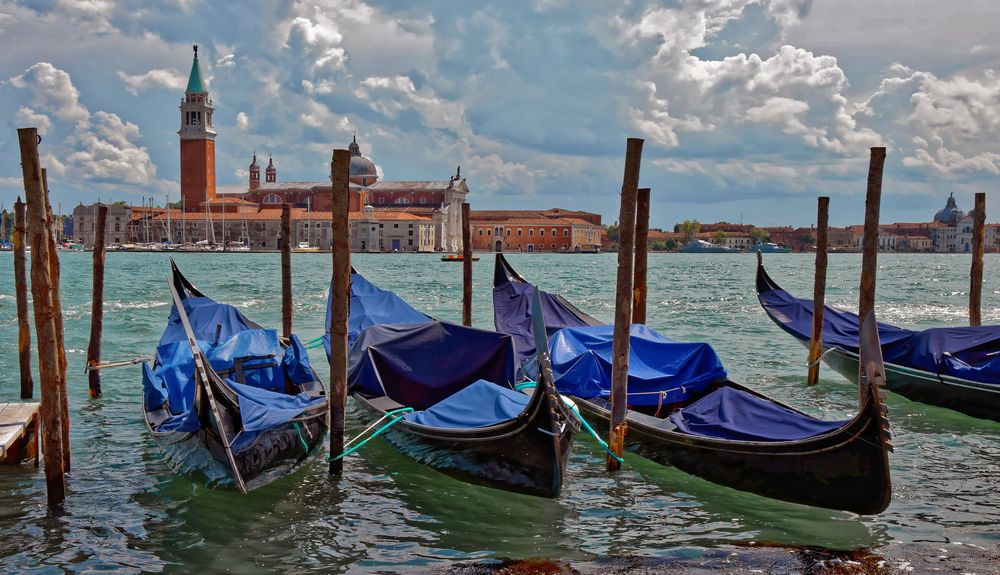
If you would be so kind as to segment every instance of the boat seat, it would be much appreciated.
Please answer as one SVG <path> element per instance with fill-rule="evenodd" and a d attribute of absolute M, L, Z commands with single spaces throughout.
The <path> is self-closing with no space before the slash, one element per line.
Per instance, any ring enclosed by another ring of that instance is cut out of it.
<path fill-rule="evenodd" d="M 626 420 L 650 427 L 654 427 L 666 431 L 677 431 L 677 426 L 668 418 L 658 418 L 635 411 L 627 411 Z"/>
<path fill-rule="evenodd" d="M 369 403 L 381 410 L 386 412 L 407 407 L 386 396 L 379 396 L 381 397 L 368 398 Z"/>
<path fill-rule="evenodd" d="M 660 418 L 647 415 L 637 411 L 628 410 L 626 416 L 626 420 L 635 422 L 648 427 L 654 427 L 666 431 L 677 431 L 677 426 L 668 418 Z M 609 411 L 611 410 L 611 403 L 607 400 L 603 398 L 594 398 L 587 400 Z"/>

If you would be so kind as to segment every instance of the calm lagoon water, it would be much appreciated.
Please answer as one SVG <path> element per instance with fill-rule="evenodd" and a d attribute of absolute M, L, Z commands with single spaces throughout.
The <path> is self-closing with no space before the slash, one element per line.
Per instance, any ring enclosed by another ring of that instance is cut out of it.
<path fill-rule="evenodd" d="M 74 464 L 65 511 L 50 514 L 45 507 L 43 474 L 32 467 L 0 469 L 0 555 L 3 572 L 193 572 L 197 570 L 391 572 L 441 567 L 474 559 L 543 557 L 579 561 L 613 553 L 685 558 L 725 544 L 754 542 L 856 549 L 899 543 L 960 542 L 995 548 L 1000 539 L 1000 425 L 888 395 L 896 451 L 891 456 L 894 501 L 885 513 L 871 517 L 788 504 L 730 490 L 631 455 L 616 476 L 604 473 L 602 452 L 590 438 L 578 435 L 561 498 L 546 501 L 467 485 L 420 466 L 376 440 L 347 460 L 342 480 L 330 480 L 321 461 L 250 496 L 205 487 L 168 471 L 144 426 L 140 412 L 141 385 L 138 366 L 104 371 L 104 398 L 88 400 L 83 370 L 89 328 L 90 254 L 62 253 L 62 273 Z M 828 418 L 849 418 L 856 404 L 856 390 L 825 366 L 819 386 L 805 387 L 805 349 L 767 320 L 753 293 L 754 256 L 655 254 L 650 257 L 649 325 L 676 339 L 710 341 L 734 378 L 809 413 Z M 963 324 L 967 317 L 968 255 L 881 255 L 877 309 L 880 320 L 908 327 Z M 127 359 L 152 353 L 169 313 L 166 255 L 110 253 L 107 260 L 104 359 Z M 218 300 L 234 304 L 262 325 L 280 326 L 280 275 L 278 254 L 178 254 L 177 263 L 195 285 Z M 461 268 L 431 255 L 355 255 L 352 263 L 371 280 L 402 295 L 417 308 L 442 319 L 460 320 Z M 509 260 L 523 275 L 601 319 L 612 321 L 616 255 L 514 255 Z M 330 266 L 329 254 L 294 254 L 295 331 L 305 340 L 321 334 Z M 16 324 L 11 254 L 0 252 L 0 400 L 17 398 Z M 860 255 L 831 255 L 827 299 L 832 305 L 856 309 Z M 813 258 L 805 254 L 767 255 L 768 271 L 782 286 L 799 295 L 811 295 Z M 492 258 L 485 254 L 475 265 L 474 325 L 492 329 Z M 983 322 L 1000 323 L 1000 257 L 986 257 Z M 328 369 L 321 353 L 313 354 L 314 364 L 325 379 Z M 361 429 L 351 418 L 349 435 Z"/>

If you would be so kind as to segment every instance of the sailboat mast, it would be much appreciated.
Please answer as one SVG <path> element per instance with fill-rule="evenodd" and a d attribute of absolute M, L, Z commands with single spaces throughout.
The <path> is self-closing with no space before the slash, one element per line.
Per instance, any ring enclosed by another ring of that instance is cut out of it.
<path fill-rule="evenodd" d="M 169 192 L 167 192 L 166 197 L 167 223 L 167 242 L 172 244 L 171 215 L 171 209 L 170 205 Z"/>

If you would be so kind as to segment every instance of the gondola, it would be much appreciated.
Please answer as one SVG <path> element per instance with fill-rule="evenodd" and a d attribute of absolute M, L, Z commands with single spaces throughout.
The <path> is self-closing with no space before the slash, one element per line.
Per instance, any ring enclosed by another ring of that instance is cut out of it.
<path fill-rule="evenodd" d="M 170 287 L 173 305 L 166 328 L 160 340 L 153 365 L 143 362 L 143 415 L 150 433 L 160 447 L 169 466 L 178 473 L 202 476 L 213 486 L 234 486 L 245 494 L 293 472 L 318 448 L 328 427 L 326 389 L 310 365 L 305 348 L 294 335 L 286 339 L 246 318 L 235 307 L 217 302 L 201 293 L 183 276 L 171 258 Z"/>
<path fill-rule="evenodd" d="M 1000 422 L 1000 326 L 946 327 L 914 331 L 879 323 L 878 329 L 886 371 L 887 388 L 911 400 L 952 409 L 976 417 Z M 758 261 L 756 284 L 758 298 L 767 315 L 780 327 L 808 347 L 811 340 L 813 301 L 796 298 L 778 286 L 767 273 L 762 262 Z M 856 314 L 825 305 L 822 359 L 835 371 L 853 382 L 857 382 L 858 351 L 857 346 L 858 319 Z"/>
<path fill-rule="evenodd" d="M 435 320 L 413 309 L 394 293 L 379 288 L 357 273 L 352 271 L 349 322 L 348 392 L 353 396 L 365 420 L 374 426 L 387 425 L 382 436 L 401 452 L 430 467 L 462 481 L 535 496 L 554 497 L 559 494 L 572 440 L 580 425 L 560 399 L 550 381 L 542 378 L 540 386 L 523 392 L 516 389 L 514 348 L 510 336 Z M 330 309 L 328 305 L 327 326 L 330 322 Z"/>
<path fill-rule="evenodd" d="M 887 507 L 891 497 L 888 423 L 878 387 L 883 378 L 873 318 L 864 330 L 867 377 L 859 387 L 859 412 L 849 420 L 838 422 L 821 421 L 729 380 L 709 345 L 674 342 L 641 325 L 632 325 L 626 449 L 662 464 L 672 466 L 715 483 L 784 501 L 867 514 L 879 513 Z M 573 399 L 583 414 L 610 422 L 611 329 L 558 296 L 541 291 L 517 274 L 502 255 L 497 254 L 494 284 L 494 313 L 497 330 L 512 335 L 526 372 L 532 375 L 539 345 L 534 341 L 536 312 L 526 302 L 539 297 L 546 328 L 553 338 L 549 346 L 556 388 Z"/>

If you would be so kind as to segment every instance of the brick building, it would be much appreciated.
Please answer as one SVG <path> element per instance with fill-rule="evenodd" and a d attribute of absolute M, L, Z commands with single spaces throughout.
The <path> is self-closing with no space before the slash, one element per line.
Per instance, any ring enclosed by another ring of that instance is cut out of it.
<path fill-rule="evenodd" d="M 494 252 L 512 251 L 533 252 L 570 252 L 595 251 L 600 248 L 602 227 L 600 214 L 554 208 L 547 210 L 499 210 L 471 211 L 470 220 L 474 250 Z"/>

